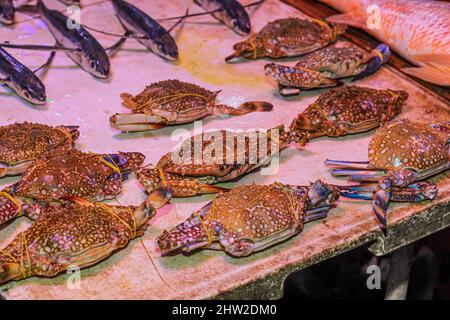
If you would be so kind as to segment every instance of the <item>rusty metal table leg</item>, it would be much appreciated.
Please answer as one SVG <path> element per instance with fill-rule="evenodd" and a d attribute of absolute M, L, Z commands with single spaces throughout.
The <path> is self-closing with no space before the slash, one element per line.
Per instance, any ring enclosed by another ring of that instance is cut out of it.
<path fill-rule="evenodd" d="M 405 300 L 407 295 L 409 279 L 410 270 L 414 245 L 413 243 L 408 245 L 400 248 L 392 253 L 391 260 L 391 267 L 389 275 L 385 297 L 385 300 Z"/>

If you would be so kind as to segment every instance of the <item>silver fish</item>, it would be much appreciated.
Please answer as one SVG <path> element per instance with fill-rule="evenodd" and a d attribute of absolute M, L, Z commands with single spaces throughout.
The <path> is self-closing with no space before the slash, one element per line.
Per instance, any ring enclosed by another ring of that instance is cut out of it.
<path fill-rule="evenodd" d="M 210 14 L 237 33 L 245 35 L 251 33 L 251 25 L 250 18 L 247 12 L 243 6 L 239 2 L 235 0 L 194 0 L 194 2 L 200 6 L 208 12 L 213 12 Z"/>
<path fill-rule="evenodd" d="M 0 75 L 1 77 L 0 82 L 4 84 L 14 91 L 21 98 L 33 104 L 41 105 L 45 103 L 46 99 L 46 92 L 44 84 L 41 81 L 35 74 L 35 73 L 18 61 L 2 48 L 0 46 Z"/>
<path fill-rule="evenodd" d="M 178 49 L 175 40 L 166 29 L 144 12 L 127 2 L 122 0 L 112 0 L 113 5 L 116 13 L 122 23 L 127 30 L 136 35 L 139 36 L 138 41 L 147 48 L 156 54 L 168 60 L 178 60 Z M 143 39 L 144 36 L 147 39 Z"/>
<path fill-rule="evenodd" d="M 44 20 L 59 46 L 70 48 L 76 48 L 81 50 L 75 51 L 65 51 L 66 54 L 78 65 L 84 70 L 96 77 L 104 79 L 109 77 L 110 73 L 110 62 L 109 57 L 105 50 L 97 40 L 84 28 L 81 25 L 76 28 L 70 28 L 68 22 L 68 18 L 58 11 L 48 9 L 45 5 L 42 0 L 38 0 L 37 7 L 42 19 Z"/>

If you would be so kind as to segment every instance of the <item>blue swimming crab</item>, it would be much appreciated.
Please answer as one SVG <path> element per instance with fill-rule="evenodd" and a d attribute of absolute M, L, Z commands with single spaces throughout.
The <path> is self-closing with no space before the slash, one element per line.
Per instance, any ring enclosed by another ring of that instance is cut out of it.
<path fill-rule="evenodd" d="M 261 101 L 246 102 L 235 108 L 220 104 L 216 104 L 216 98 L 220 91 L 213 92 L 196 85 L 176 80 L 165 80 L 147 86 L 144 91 L 136 96 L 126 93 L 121 94 L 122 101 L 123 105 L 132 110 L 132 113 L 122 114 L 116 114 L 110 117 L 110 122 L 112 126 L 124 132 L 133 131 L 142 131 L 159 129 L 168 125 L 182 124 L 192 122 L 210 115 L 243 115 L 252 112 L 258 111 L 262 112 L 267 111 L 271 111 L 273 107 L 270 103 Z"/>
<path fill-rule="evenodd" d="M 299 186 L 285 185 L 278 182 L 268 185 L 249 185 L 239 186 L 225 193 L 221 193 L 212 201 L 191 215 L 188 219 L 171 230 L 160 235 L 157 240 L 158 245 L 164 255 L 182 252 L 190 252 L 197 249 L 213 249 L 222 250 L 235 257 L 243 257 L 262 250 L 286 240 L 302 232 L 305 223 L 314 220 L 326 217 L 329 211 L 335 204 L 339 197 L 339 189 L 318 180 L 309 186 Z"/>
<path fill-rule="evenodd" d="M 78 126 L 56 126 L 54 127 L 42 124 L 23 122 L 25 123 L 16 123 L 0 127 L 0 178 L 5 176 L 22 174 L 32 163 L 35 159 L 50 151 L 60 149 L 70 149 L 74 147 L 75 142 L 79 136 Z"/>
<path fill-rule="evenodd" d="M 20 215 L 25 215 L 30 218 L 35 219 L 39 216 L 44 207 L 58 205 L 74 197 L 82 198 L 91 201 L 101 201 L 105 199 L 111 199 L 120 194 L 122 189 L 121 184 L 129 172 L 137 169 L 143 162 L 145 158 L 141 153 L 132 152 L 113 154 L 103 154 L 85 153 L 72 148 L 71 150 L 55 152 L 38 159 L 26 171 L 18 182 L 0 192 L 0 225 Z"/>
<path fill-rule="evenodd" d="M 344 84 L 339 79 L 351 77 L 355 80 L 362 78 L 376 72 L 383 64 L 387 62 L 390 56 L 390 49 L 386 45 L 382 44 L 375 49 L 368 53 L 354 46 L 340 46 L 332 45 L 310 53 L 301 57 L 297 64 L 293 67 L 272 63 L 266 64 L 264 68 L 266 74 L 278 83 L 281 96 L 287 96 L 298 95 L 302 89 L 309 89 L 333 87 Z"/>
<path fill-rule="evenodd" d="M 336 137 L 368 131 L 374 129 L 382 124 L 391 120 L 401 112 L 403 105 L 408 97 L 407 92 L 400 90 L 381 90 L 356 86 L 344 86 L 338 88 L 332 89 L 320 95 L 316 101 L 310 105 L 293 120 L 290 129 L 293 132 L 299 132 L 311 139 L 325 136 Z"/>
<path fill-rule="evenodd" d="M 213 184 L 235 179 L 245 174 L 269 165 L 273 157 L 292 142 L 302 143 L 304 137 L 300 134 L 295 135 L 285 131 L 283 125 L 267 130 L 258 130 L 250 132 L 237 132 L 223 130 L 198 134 L 184 141 L 179 148 L 163 156 L 155 167 L 146 167 L 136 172 L 136 177 L 149 193 L 163 185 L 172 190 L 174 197 L 188 197 L 208 193 L 217 193 L 226 189 Z"/>
<path fill-rule="evenodd" d="M 373 182 L 378 182 L 377 187 L 372 190 L 373 192 L 361 194 L 355 193 L 354 198 L 370 198 L 373 202 L 373 211 L 378 223 L 384 232 L 387 227 L 387 211 L 393 190 L 405 188 L 403 195 L 404 201 L 419 201 L 435 198 L 437 191 L 437 186 L 433 183 L 417 182 L 442 172 L 450 168 L 450 121 L 435 123 L 423 123 L 402 119 L 386 124 L 379 129 L 370 143 L 368 153 L 369 161 L 365 162 L 327 160 L 326 164 L 334 167 L 332 174 L 336 176 L 349 176 L 352 181 Z M 358 189 L 351 189 L 351 191 L 358 191 Z"/>
<path fill-rule="evenodd" d="M 35 276 L 42 277 L 53 277 L 71 268 L 86 268 L 96 264 L 128 245 L 131 240 L 143 235 L 150 219 L 154 216 L 156 209 L 162 206 L 165 202 L 160 202 L 166 195 L 164 190 L 159 190 L 152 194 L 139 206 L 112 206 L 99 203 L 94 203 L 81 199 L 76 199 L 72 202 L 60 207 L 49 207 L 44 210 L 31 227 L 18 235 L 4 248 L 0 252 L 0 284 L 24 279 Z"/>
<path fill-rule="evenodd" d="M 273 58 L 279 58 L 297 56 L 312 52 L 335 42 L 338 35 L 345 33 L 346 27 L 341 25 L 329 24 L 323 21 L 314 19 L 309 20 L 297 18 L 287 18 L 275 20 L 269 23 L 258 32 L 245 41 L 235 44 L 233 48 L 235 52 L 224 60 L 227 61 L 240 57 L 244 57 L 250 59 L 255 59 L 264 57 Z"/>

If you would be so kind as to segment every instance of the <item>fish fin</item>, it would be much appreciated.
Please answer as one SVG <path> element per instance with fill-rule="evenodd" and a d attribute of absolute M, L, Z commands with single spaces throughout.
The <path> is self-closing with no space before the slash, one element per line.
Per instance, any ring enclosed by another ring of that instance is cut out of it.
<path fill-rule="evenodd" d="M 332 23 L 339 24 L 349 25 L 358 28 L 362 29 L 366 29 L 366 17 L 360 15 L 358 11 L 352 11 L 345 13 L 331 16 L 325 19 L 327 20 L 327 21 Z"/>
<path fill-rule="evenodd" d="M 450 56 L 449 54 L 439 53 L 432 53 L 428 54 L 422 54 L 413 56 L 412 59 L 426 64 L 432 64 L 430 63 L 436 64 L 450 66 Z"/>
<path fill-rule="evenodd" d="M 45 68 L 48 68 L 50 66 L 54 59 L 56 55 L 56 52 L 54 51 L 52 51 L 49 57 L 45 63 L 33 71 L 33 73 L 36 73 Z"/>
<path fill-rule="evenodd" d="M 110 55 L 121 46 L 124 44 L 127 39 L 127 35 L 128 37 L 131 33 L 128 31 L 127 30 L 124 34 L 124 37 L 120 38 L 116 43 L 111 46 L 105 49 L 107 52 L 108 50 Z"/>
<path fill-rule="evenodd" d="M 421 67 L 404 68 L 400 70 L 410 75 L 419 78 L 427 82 L 442 86 L 450 86 L 450 67 L 439 65 L 433 64 L 435 65 L 428 65 Z"/>
<path fill-rule="evenodd" d="M 184 21 L 189 15 L 189 9 L 186 9 L 185 15 L 181 17 L 180 18 L 174 25 L 167 30 L 169 33 L 180 24 L 184 22 Z"/>

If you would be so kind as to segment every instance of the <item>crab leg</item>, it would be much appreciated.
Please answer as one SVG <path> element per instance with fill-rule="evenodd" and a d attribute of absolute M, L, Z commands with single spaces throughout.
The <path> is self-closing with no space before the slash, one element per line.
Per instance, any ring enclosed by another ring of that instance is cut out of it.
<path fill-rule="evenodd" d="M 242 115 L 253 112 L 267 112 L 273 110 L 273 105 L 267 102 L 261 101 L 249 101 L 251 102 L 246 102 L 242 104 L 237 108 L 232 107 L 224 105 L 213 105 L 207 108 L 211 114 L 218 115 Z"/>
<path fill-rule="evenodd" d="M 434 199 L 437 193 L 437 186 L 433 183 L 422 182 L 409 185 L 404 188 L 392 188 L 391 201 L 398 202 L 420 202 L 426 200 L 430 200 Z M 373 195 L 376 190 L 377 186 L 374 184 L 366 186 L 337 186 L 340 190 L 340 194 L 345 197 L 354 199 L 365 200 L 373 200 Z"/>
<path fill-rule="evenodd" d="M 333 160 L 327 159 L 325 162 L 326 165 L 335 167 L 344 168 L 367 169 L 369 164 L 369 161 L 347 161 Z"/>
<path fill-rule="evenodd" d="M 300 89 L 323 88 L 333 87 L 342 85 L 341 81 L 324 76 L 322 73 L 317 71 L 300 67 L 291 67 L 273 63 L 269 63 L 264 66 L 266 75 L 267 75 L 279 83 L 280 89 L 280 94 L 283 96 L 290 96 L 300 92 Z M 294 89 L 298 88 L 296 92 Z"/>
<path fill-rule="evenodd" d="M 306 213 L 304 220 L 305 223 L 316 220 L 324 218 L 327 216 L 329 211 L 332 207 L 331 205 L 325 205 L 319 207 L 307 210 Z"/>

